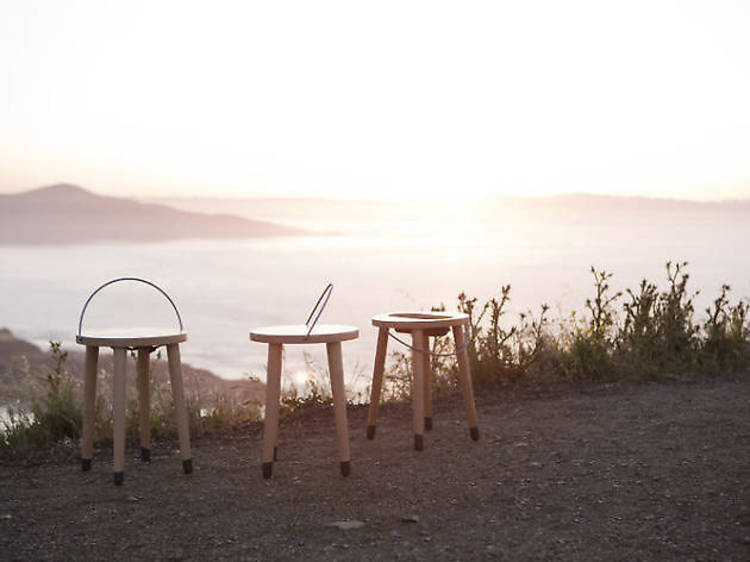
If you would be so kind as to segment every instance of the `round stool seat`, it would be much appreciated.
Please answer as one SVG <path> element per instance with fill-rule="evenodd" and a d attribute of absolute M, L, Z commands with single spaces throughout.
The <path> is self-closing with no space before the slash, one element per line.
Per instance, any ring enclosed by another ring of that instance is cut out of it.
<path fill-rule="evenodd" d="M 255 329 L 250 332 L 250 340 L 264 343 L 285 344 L 311 344 L 341 342 L 358 338 L 359 332 L 356 327 L 345 325 L 315 325 L 308 336 L 308 325 L 301 324 L 299 325 L 284 325 L 263 327 Z"/>
<path fill-rule="evenodd" d="M 456 326 L 467 324 L 469 318 L 467 314 L 463 313 L 439 312 L 392 312 L 377 315 L 372 318 L 372 324 L 378 327 L 391 328 L 405 332 L 414 330 L 435 331 L 442 330 Z"/>
<path fill-rule="evenodd" d="M 84 335 L 76 335 L 76 342 L 81 345 L 117 348 L 127 348 L 150 347 L 181 343 L 187 340 L 187 332 L 177 332 L 173 329 L 155 328 L 120 328 L 89 332 Z"/>

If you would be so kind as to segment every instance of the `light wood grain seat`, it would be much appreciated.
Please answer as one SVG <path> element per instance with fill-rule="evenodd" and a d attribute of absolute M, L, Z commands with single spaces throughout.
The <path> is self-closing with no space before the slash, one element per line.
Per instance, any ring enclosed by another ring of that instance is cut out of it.
<path fill-rule="evenodd" d="M 254 329 L 250 334 L 250 340 L 264 343 L 293 344 L 301 344 L 332 343 L 356 339 L 359 334 L 358 329 L 352 326 L 340 325 L 316 325 L 308 335 L 308 325 L 284 325 L 282 326 L 271 326 Z"/>
<path fill-rule="evenodd" d="M 340 471 L 343 476 L 348 476 L 350 472 L 350 453 L 347 422 L 343 364 L 341 346 L 341 342 L 358 338 L 359 334 L 357 327 L 342 325 L 314 325 L 311 329 L 307 324 L 295 325 L 273 326 L 254 329 L 250 333 L 250 340 L 268 344 L 268 352 L 265 415 L 262 460 L 262 472 L 264 478 L 271 478 L 278 440 L 279 412 L 283 345 L 318 344 L 326 344 L 332 391 L 335 422 L 339 453 Z"/>
<path fill-rule="evenodd" d="M 368 419 L 367 438 L 374 439 L 376 430 L 376 420 L 381 394 L 388 340 L 390 328 L 401 333 L 410 333 L 412 341 L 412 362 L 413 366 L 412 393 L 414 443 L 415 450 L 423 450 L 424 431 L 432 430 L 432 410 L 431 387 L 432 376 L 430 346 L 429 338 L 442 336 L 452 330 L 456 348 L 460 379 L 467 413 L 470 436 L 475 441 L 479 439 L 478 424 L 467 351 L 465 329 L 469 320 L 468 315 L 461 313 L 437 312 L 394 312 L 374 316 L 371 323 L 379 328 Z"/>
<path fill-rule="evenodd" d="M 76 337 L 76 342 L 82 345 L 115 348 L 126 348 L 157 347 L 180 343 L 187 341 L 187 334 L 183 332 L 176 332 L 160 328 L 130 328 L 128 329 L 111 329 L 95 331 Z"/>
<path fill-rule="evenodd" d="M 83 472 L 91 469 L 93 450 L 93 437 L 99 350 L 101 346 L 113 348 L 114 359 L 113 388 L 113 464 L 115 484 L 120 485 L 124 482 L 127 351 L 138 350 L 136 363 L 139 411 L 139 433 L 142 462 L 150 462 L 150 353 L 162 346 L 166 346 L 171 390 L 173 397 L 183 470 L 186 475 L 192 473 L 192 460 L 186 403 L 184 393 L 179 344 L 187 340 L 187 334 L 182 328 L 182 321 L 174 303 L 163 290 L 149 281 L 136 278 L 118 278 L 102 285 L 91 294 L 83 308 L 79 322 L 79 330 L 76 343 L 86 346 L 83 424 L 81 444 L 81 464 Z M 92 298 L 103 288 L 121 281 L 135 281 L 145 283 L 155 288 L 163 294 L 174 308 L 179 322 L 179 329 L 125 327 L 83 332 L 82 325 L 85 312 Z"/>

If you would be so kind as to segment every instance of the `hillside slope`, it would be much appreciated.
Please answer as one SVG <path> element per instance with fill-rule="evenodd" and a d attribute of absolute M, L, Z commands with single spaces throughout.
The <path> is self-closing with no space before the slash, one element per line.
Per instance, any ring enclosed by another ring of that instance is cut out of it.
<path fill-rule="evenodd" d="M 54 366 L 52 355 L 24 340 L 17 338 L 6 328 L 0 328 L 0 405 L 13 403 L 19 400 L 24 403 L 47 392 L 47 386 L 45 376 Z M 183 376 L 186 393 L 190 396 L 200 396 L 203 403 L 209 405 L 218 397 L 226 395 L 239 403 L 254 402 L 263 403 L 265 384 L 254 380 L 226 380 L 205 369 L 196 368 L 183 362 Z M 85 353 L 73 349 L 68 351 L 68 356 L 64 364 L 65 370 L 77 381 L 79 390 L 82 385 Z M 168 378 L 168 369 L 164 352 L 159 360 L 156 354 L 152 354 L 152 376 L 157 381 L 165 383 Z M 99 361 L 99 370 L 110 374 L 113 372 L 112 353 L 102 350 Z M 129 359 L 128 370 L 129 376 L 135 376 L 135 359 Z M 131 381 L 127 384 L 135 384 Z"/>

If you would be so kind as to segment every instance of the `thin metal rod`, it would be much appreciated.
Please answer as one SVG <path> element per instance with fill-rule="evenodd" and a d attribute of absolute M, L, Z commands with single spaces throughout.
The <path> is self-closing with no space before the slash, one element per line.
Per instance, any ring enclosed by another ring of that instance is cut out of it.
<path fill-rule="evenodd" d="M 324 289 L 312 310 L 305 323 L 305 325 L 309 327 L 305 337 L 308 338 L 326 306 L 330 298 L 333 288 L 333 283 L 329 283 Z M 315 317 L 311 324 L 309 321 L 315 316 Z M 317 315 L 314 314 L 317 310 Z M 321 305 L 319 309 L 317 308 Z"/>
<path fill-rule="evenodd" d="M 115 283 L 125 281 L 137 281 L 148 285 L 159 291 L 169 302 L 172 306 L 178 319 L 180 332 L 183 332 L 183 323 L 178 309 L 176 305 L 169 295 L 161 288 L 152 282 L 141 278 L 133 277 L 121 277 L 109 281 L 99 286 L 96 290 L 92 292 L 85 302 L 79 319 L 78 328 L 78 336 L 81 337 L 82 333 L 82 324 L 86 310 L 90 302 L 96 294 L 106 287 Z"/>
<path fill-rule="evenodd" d="M 425 350 L 416 347 L 399 338 L 388 329 L 388 336 L 410 349 L 417 352 L 435 357 L 445 357 L 456 356 L 461 353 L 473 342 L 473 338 L 469 340 L 462 346 L 449 353 L 438 353 L 428 350 L 430 349 Z"/>

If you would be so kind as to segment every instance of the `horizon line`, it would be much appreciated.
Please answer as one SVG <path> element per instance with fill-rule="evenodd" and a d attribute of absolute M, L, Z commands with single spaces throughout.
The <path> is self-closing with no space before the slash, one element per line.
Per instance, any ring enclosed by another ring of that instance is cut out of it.
<path fill-rule="evenodd" d="M 105 193 L 67 181 L 59 181 L 35 187 L 16 191 L 0 191 L 0 195 L 19 195 L 56 187 L 73 187 L 101 197 L 127 198 L 144 201 L 185 200 L 199 200 L 204 199 L 231 201 L 231 200 L 295 201 L 343 202 L 358 203 L 386 203 L 401 202 L 426 203 L 424 199 L 387 197 L 378 198 L 366 197 L 361 198 L 302 195 L 251 195 L 179 194 L 145 195 L 138 193 Z M 512 194 L 491 195 L 487 194 L 459 197 L 445 197 L 428 200 L 428 204 L 454 203 L 459 201 L 468 202 L 479 202 L 491 200 L 534 200 L 538 201 L 578 197 L 585 198 L 641 200 L 679 203 L 706 204 L 750 203 L 750 197 L 730 197 L 717 199 L 682 197 L 616 194 L 600 193 L 588 191 L 570 191 L 561 193 L 547 194 L 530 194 L 526 195 Z"/>

